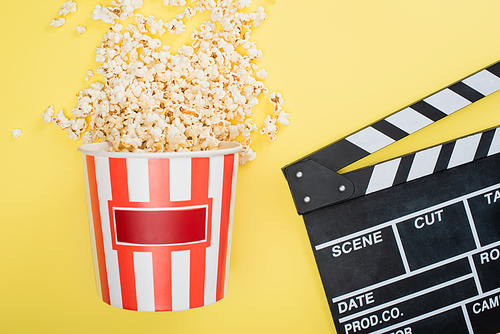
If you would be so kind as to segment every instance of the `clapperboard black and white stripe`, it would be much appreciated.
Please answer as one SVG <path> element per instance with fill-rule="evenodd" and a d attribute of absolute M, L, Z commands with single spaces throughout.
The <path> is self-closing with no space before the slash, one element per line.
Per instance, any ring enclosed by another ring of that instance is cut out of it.
<path fill-rule="evenodd" d="M 329 165 L 338 170 L 345 166 L 387 146 L 463 108 L 500 89 L 500 62 L 499 62 L 425 98 L 395 113 L 390 116 L 371 125 L 326 148 L 336 156 L 337 160 Z M 349 156 L 339 156 L 335 154 L 336 149 L 350 152 Z"/>
<path fill-rule="evenodd" d="M 489 156 L 500 153 L 500 128 L 496 128 L 491 130 L 479 133 L 440 145 L 435 146 L 424 150 L 374 165 L 359 170 L 344 174 L 349 179 L 355 184 L 355 192 L 350 198 L 356 197 L 368 194 L 423 177 Z"/>
<path fill-rule="evenodd" d="M 298 212 L 303 217 L 337 332 L 346 334 L 383 333 L 409 334 L 442 333 L 499 333 L 500 327 L 500 127 L 493 127 L 484 131 L 343 174 L 337 171 L 495 92 L 500 90 L 500 64 L 496 63 L 328 146 L 314 152 L 283 168 Z"/>
<path fill-rule="evenodd" d="M 283 168 L 285 176 L 289 182 L 290 187 L 298 212 L 302 214 L 331 203 L 323 203 L 316 201 L 308 194 L 303 194 L 298 184 L 294 183 L 297 172 L 301 175 L 302 171 L 296 171 L 295 164 L 306 161 L 314 161 L 332 171 L 337 171 L 437 121 L 495 92 L 500 90 L 500 62 L 496 63 L 465 78 L 401 110 L 334 143 Z M 301 182 L 306 182 L 305 178 L 301 178 Z"/>

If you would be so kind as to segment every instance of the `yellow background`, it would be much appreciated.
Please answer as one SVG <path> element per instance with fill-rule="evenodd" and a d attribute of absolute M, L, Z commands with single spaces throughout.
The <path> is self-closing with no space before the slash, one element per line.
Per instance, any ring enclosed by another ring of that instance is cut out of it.
<path fill-rule="evenodd" d="M 50 104 L 69 113 L 76 103 L 76 94 L 90 84 L 84 80 L 87 70 L 95 69 L 95 49 L 108 26 L 89 17 L 97 0 L 78 0 L 78 12 L 67 16 L 66 25 L 56 29 L 48 26 L 65 0 L 3 0 L 0 13 L 1 52 L 0 57 L 1 155 L 0 174 L 0 332 L 5 333 L 329 333 L 335 332 L 302 219 L 296 212 L 281 167 L 321 147 L 382 118 L 500 59 L 499 1 L 431 0 L 406 1 L 398 0 L 255 0 L 253 7 L 264 5 L 269 19 L 252 33 L 265 58 L 257 63 L 271 74 L 264 82 L 270 90 L 282 93 L 291 124 L 282 130 L 273 144 L 265 136 L 253 135 L 258 159 L 241 167 L 239 171 L 228 296 L 220 302 L 204 308 L 182 312 L 153 314 L 120 310 L 106 305 L 98 299 L 95 286 L 88 228 L 81 157 L 76 149 L 81 143 L 71 141 L 63 130 L 42 122 L 41 115 Z M 360 162 L 357 166 L 380 161 L 500 124 L 500 92 L 490 96 Z M 179 10 L 164 8 L 160 0 L 145 0 L 147 6 L 138 12 L 168 19 Z M 267 96 L 263 96 L 255 111 L 259 120 L 272 110 Z M 77 35 L 75 28 L 80 23 L 89 30 L 83 35 Z M 12 139 L 13 128 L 24 130 L 20 138 Z"/>

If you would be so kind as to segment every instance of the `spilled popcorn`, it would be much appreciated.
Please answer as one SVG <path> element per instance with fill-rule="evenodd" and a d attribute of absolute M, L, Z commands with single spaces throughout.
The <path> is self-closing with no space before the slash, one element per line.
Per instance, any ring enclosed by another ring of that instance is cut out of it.
<path fill-rule="evenodd" d="M 75 13 L 77 10 L 77 6 L 76 2 L 70 0 L 64 3 L 58 12 L 58 16 L 65 16 L 69 14 L 70 13 Z"/>
<path fill-rule="evenodd" d="M 86 81 L 89 81 L 91 77 L 95 76 L 94 75 L 93 71 L 89 70 L 88 70 L 86 75 L 85 78 Z"/>
<path fill-rule="evenodd" d="M 58 13 L 59 18 L 51 20 L 49 26 L 56 27 L 60 27 L 65 24 L 66 20 L 63 16 L 65 16 L 71 13 L 75 13 L 77 10 L 77 6 L 76 2 L 70 0 L 66 2 L 65 2 L 59 10 Z"/>
<path fill-rule="evenodd" d="M 12 130 L 12 135 L 14 139 L 17 139 L 22 134 L 22 130 L 17 128 Z"/>
<path fill-rule="evenodd" d="M 49 26 L 55 27 L 57 27 L 55 28 L 60 27 L 65 24 L 66 21 L 65 18 L 59 18 L 57 19 L 53 19 L 49 24 Z"/>
<path fill-rule="evenodd" d="M 86 32 L 86 27 L 81 25 L 77 25 L 76 28 L 76 30 L 78 34 L 82 34 Z"/>
<path fill-rule="evenodd" d="M 280 93 L 274 92 L 269 95 L 274 112 L 266 117 L 260 129 L 254 122 L 252 108 L 259 103 L 258 96 L 270 93 L 262 81 L 268 77 L 267 70 L 257 68 L 255 61 L 262 59 L 263 54 L 255 42 L 250 40 L 252 29 L 261 25 L 268 17 L 261 5 L 255 12 L 245 13 L 245 9 L 251 6 L 252 0 L 191 0 L 189 7 L 185 0 L 163 0 L 166 5 L 186 8 L 169 21 L 133 13 L 143 5 L 142 0 L 112 0 L 109 7 L 96 5 L 92 13 L 92 18 L 111 25 L 96 51 L 97 73 L 103 76 L 105 82 L 92 82 L 89 87 L 79 92 L 77 105 L 71 112 L 73 117 L 68 119 L 62 110 L 56 113 L 51 105 L 42 115 L 45 122 L 54 124 L 68 131 L 69 137 L 75 140 L 81 138 L 86 143 L 101 140 L 111 142 L 111 151 L 128 152 L 144 152 L 191 151 L 216 149 L 221 141 L 240 142 L 244 148 L 240 153 L 240 164 L 255 159 L 256 154 L 251 147 L 251 133 L 257 130 L 274 142 L 280 125 L 288 125 L 289 114 L 282 109 L 283 99 Z M 178 35 L 186 30 L 185 20 L 210 10 L 210 20 L 202 23 L 199 29 L 193 29 L 190 44 L 181 46 L 175 53 L 157 37 L 167 33 Z M 124 26 L 118 22 L 132 17 L 135 23 Z M 87 71 L 86 81 L 93 75 L 93 71 Z"/>

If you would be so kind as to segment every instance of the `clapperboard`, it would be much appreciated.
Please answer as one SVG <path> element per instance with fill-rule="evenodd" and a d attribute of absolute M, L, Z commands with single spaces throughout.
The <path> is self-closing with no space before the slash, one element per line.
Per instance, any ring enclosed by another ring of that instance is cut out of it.
<path fill-rule="evenodd" d="M 389 333 L 400 334 L 441 333 L 500 333 L 500 127 L 472 135 L 340 175 L 336 172 L 346 166 L 500 89 L 500 61 L 472 75 L 283 168 L 298 212 L 303 217 L 336 328 L 338 333 Z"/>

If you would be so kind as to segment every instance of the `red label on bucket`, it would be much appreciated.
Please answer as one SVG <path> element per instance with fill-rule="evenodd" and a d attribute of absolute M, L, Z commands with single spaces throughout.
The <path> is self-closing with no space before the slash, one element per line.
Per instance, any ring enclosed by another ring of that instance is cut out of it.
<path fill-rule="evenodd" d="M 198 242 L 206 240 L 206 207 L 192 207 L 190 208 L 162 209 L 153 210 L 114 208 L 116 241 L 119 243 L 140 244 L 147 245 L 167 245 L 191 243 Z"/>

